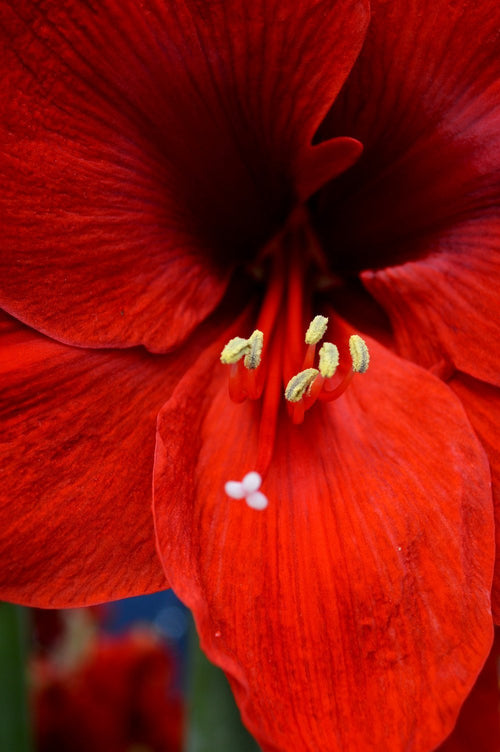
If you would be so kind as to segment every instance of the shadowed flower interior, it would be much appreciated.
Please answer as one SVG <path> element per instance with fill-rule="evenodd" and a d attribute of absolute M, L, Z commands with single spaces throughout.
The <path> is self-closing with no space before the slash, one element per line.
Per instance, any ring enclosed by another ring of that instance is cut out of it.
<path fill-rule="evenodd" d="M 251 268 L 257 279 L 266 279 L 266 287 L 254 330 L 249 338 L 234 337 L 222 349 L 220 361 L 229 368 L 228 394 L 233 403 L 243 403 L 246 399 L 263 401 L 259 421 L 257 458 L 253 467 L 241 482 L 230 480 L 225 483 L 226 494 L 233 499 L 243 499 L 253 509 L 265 509 L 269 501 L 260 489 L 272 460 L 280 406 L 284 397 L 289 418 L 296 425 L 302 424 L 306 412 L 317 402 L 333 402 L 345 392 L 355 373 L 366 373 L 369 363 L 369 353 L 365 341 L 356 333 L 349 337 L 351 366 L 340 380 L 334 378 L 339 362 L 339 351 L 335 344 L 325 340 L 317 357 L 316 348 L 327 332 L 328 316 L 315 315 L 304 334 L 304 323 L 311 315 L 313 302 L 328 281 L 328 262 L 310 225 L 308 212 L 301 208 L 294 211 L 286 226 L 258 255 Z"/>

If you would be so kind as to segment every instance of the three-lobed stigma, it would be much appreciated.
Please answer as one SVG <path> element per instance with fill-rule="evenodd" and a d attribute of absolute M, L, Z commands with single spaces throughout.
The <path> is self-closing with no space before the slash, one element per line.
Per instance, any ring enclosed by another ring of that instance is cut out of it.
<path fill-rule="evenodd" d="M 259 490 L 262 482 L 262 478 L 260 474 L 254 470 L 245 475 L 241 482 L 237 481 L 228 481 L 225 485 L 225 490 L 228 497 L 234 499 L 244 499 L 249 507 L 258 510 L 262 510 L 268 506 L 268 498 Z"/>

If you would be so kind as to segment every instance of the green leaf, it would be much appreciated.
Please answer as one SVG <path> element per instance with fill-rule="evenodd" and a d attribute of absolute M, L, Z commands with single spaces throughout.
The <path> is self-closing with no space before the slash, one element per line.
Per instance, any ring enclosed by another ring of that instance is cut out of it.
<path fill-rule="evenodd" d="M 259 752 L 259 747 L 243 726 L 231 690 L 223 672 L 208 661 L 200 648 L 195 628 L 192 624 L 190 643 L 190 662 L 188 682 L 188 710 L 186 739 L 183 752 Z"/>
<path fill-rule="evenodd" d="M 0 603 L 0 750 L 11 752 L 31 752 L 32 746 L 27 697 L 26 663 L 28 628 L 28 615 L 26 609 L 8 603 Z"/>

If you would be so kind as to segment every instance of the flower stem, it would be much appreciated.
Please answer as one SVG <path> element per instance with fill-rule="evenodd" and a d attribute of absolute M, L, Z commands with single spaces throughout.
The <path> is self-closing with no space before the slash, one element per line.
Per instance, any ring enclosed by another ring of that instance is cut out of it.
<path fill-rule="evenodd" d="M 191 624 L 189 673 L 188 680 L 188 708 L 184 752 L 236 752 L 259 752 L 259 747 L 243 726 L 228 683 L 223 672 L 208 661 L 200 649 L 197 635 L 193 624 Z"/>
<path fill-rule="evenodd" d="M 32 752 L 33 748 L 32 743 L 27 698 L 26 661 L 28 630 L 28 610 L 8 603 L 0 603 L 0 749 L 12 752 Z"/>

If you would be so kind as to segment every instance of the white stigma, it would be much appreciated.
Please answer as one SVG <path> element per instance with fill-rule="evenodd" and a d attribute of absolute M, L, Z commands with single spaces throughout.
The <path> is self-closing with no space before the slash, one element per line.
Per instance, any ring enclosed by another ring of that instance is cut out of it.
<path fill-rule="evenodd" d="M 245 491 L 241 482 L 235 481 L 228 481 L 225 485 L 225 489 L 226 493 L 230 498 L 235 499 L 241 499 L 245 497 Z"/>
<path fill-rule="evenodd" d="M 262 478 L 260 474 L 254 470 L 245 475 L 241 482 L 237 481 L 228 481 L 225 485 L 225 491 L 228 497 L 235 499 L 245 499 L 248 506 L 254 509 L 259 510 L 265 509 L 268 505 L 268 499 L 259 489 L 262 483 Z"/>

